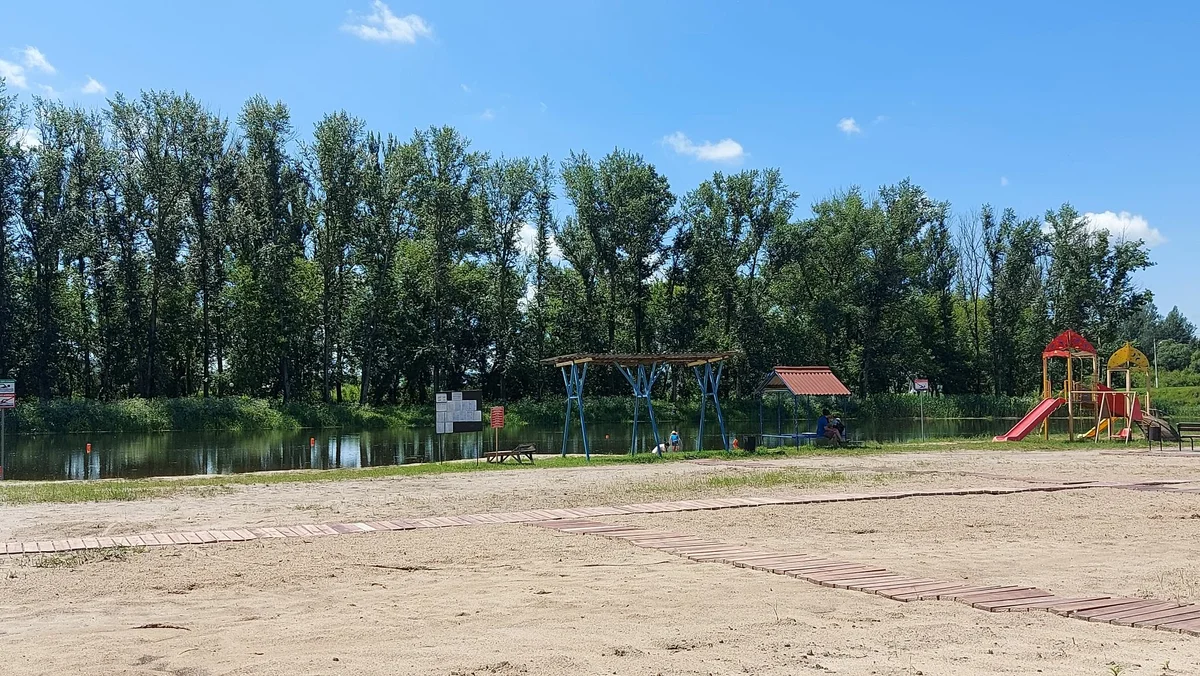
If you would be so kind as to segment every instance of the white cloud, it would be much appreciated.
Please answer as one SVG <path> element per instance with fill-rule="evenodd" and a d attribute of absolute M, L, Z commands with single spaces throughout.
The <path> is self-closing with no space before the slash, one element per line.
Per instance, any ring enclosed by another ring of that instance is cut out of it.
<path fill-rule="evenodd" d="M 85 94 L 105 94 L 107 90 L 105 86 L 90 76 L 88 76 L 88 80 L 81 90 Z"/>
<path fill-rule="evenodd" d="M 524 223 L 518 237 L 518 246 L 520 250 L 528 256 L 532 257 L 536 255 L 537 237 L 537 230 L 535 225 L 530 223 Z M 552 233 L 548 233 L 548 257 L 551 262 L 557 263 L 562 261 L 562 253 Z"/>
<path fill-rule="evenodd" d="M 44 55 L 36 47 L 28 46 L 23 51 L 23 59 L 25 67 L 34 70 L 38 70 L 47 74 L 53 74 L 57 71 L 48 61 Z"/>
<path fill-rule="evenodd" d="M 698 144 L 693 141 L 680 130 L 663 138 L 662 143 L 670 147 L 678 154 L 691 156 L 701 161 L 722 162 L 731 162 L 741 160 L 745 155 L 744 148 L 737 142 L 729 137 L 714 143 L 710 141 L 704 141 Z"/>
<path fill-rule="evenodd" d="M 0 60 L 0 78 L 4 79 L 6 83 L 12 86 L 23 89 L 28 88 L 28 83 L 25 74 L 24 68 L 20 65 L 3 60 Z"/>
<path fill-rule="evenodd" d="M 528 223 L 524 223 L 518 237 L 518 249 L 531 259 L 536 255 L 537 233 L 535 225 Z M 552 233 L 548 233 L 548 259 L 551 265 L 559 265 L 563 260 L 561 251 Z M 527 307 L 534 301 L 536 290 L 532 279 L 527 285 L 526 292 L 521 301 L 523 307 Z"/>
<path fill-rule="evenodd" d="M 879 124 L 887 121 L 891 118 L 885 115 L 878 115 L 873 119 L 873 124 Z"/>
<path fill-rule="evenodd" d="M 547 110 L 547 104 L 543 102 L 539 102 L 540 110 L 544 114 Z"/>
<path fill-rule="evenodd" d="M 1117 213 L 1109 211 L 1098 213 L 1085 212 L 1084 217 L 1088 220 L 1088 230 L 1106 230 L 1114 237 L 1125 240 L 1142 240 L 1149 248 L 1168 242 L 1158 229 L 1152 227 L 1143 216 L 1124 211 Z"/>
<path fill-rule="evenodd" d="M 862 130 L 861 129 L 853 117 L 849 117 L 845 118 L 842 118 L 837 125 L 837 128 L 848 135 L 855 134 L 860 134 Z"/>
<path fill-rule="evenodd" d="M 28 128 L 17 128 L 9 140 L 9 142 L 19 146 L 26 150 L 34 149 L 41 145 L 40 136 L 36 130 Z"/>
<path fill-rule="evenodd" d="M 488 108 L 483 111 L 479 116 L 481 120 L 487 121 L 491 121 L 496 117 L 495 113 L 492 109 Z"/>
<path fill-rule="evenodd" d="M 460 86 L 463 92 L 467 94 L 470 94 L 472 90 L 471 89 L 467 84 L 460 84 Z"/>
<path fill-rule="evenodd" d="M 420 16 L 412 14 L 402 17 L 395 16 L 387 5 L 380 0 L 374 0 L 372 13 L 362 16 L 352 16 L 351 21 L 343 25 L 341 29 L 365 40 L 381 42 L 396 42 L 415 44 L 419 38 L 428 38 L 432 36 L 432 28 Z"/>
<path fill-rule="evenodd" d="M 1000 179 L 1000 184 L 1002 187 L 1007 186 L 1009 185 L 1009 181 L 1006 176 L 1001 176 Z"/>

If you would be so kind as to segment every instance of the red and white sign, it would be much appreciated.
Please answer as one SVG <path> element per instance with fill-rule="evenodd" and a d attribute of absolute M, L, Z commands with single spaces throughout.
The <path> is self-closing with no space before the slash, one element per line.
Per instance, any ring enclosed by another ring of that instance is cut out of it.
<path fill-rule="evenodd" d="M 914 392 L 929 392 L 930 388 L 928 379 L 913 379 L 913 388 Z"/>
<path fill-rule="evenodd" d="M 0 409 L 11 409 L 16 407 L 16 394 L 0 393 Z"/>
<path fill-rule="evenodd" d="M 490 409 L 490 426 L 493 428 L 503 428 L 504 426 L 505 412 L 504 407 L 497 406 Z"/>

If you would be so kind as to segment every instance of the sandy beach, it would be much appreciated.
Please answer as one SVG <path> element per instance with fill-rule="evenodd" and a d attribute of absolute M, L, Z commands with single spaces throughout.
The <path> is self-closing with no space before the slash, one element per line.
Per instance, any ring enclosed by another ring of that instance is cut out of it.
<path fill-rule="evenodd" d="M 7 674 L 795 674 L 799 673 L 896 674 L 1181 674 L 1200 672 L 1200 637 L 1085 622 L 1045 613 L 989 613 L 946 601 L 904 603 L 723 564 L 701 563 L 593 536 L 567 535 L 528 525 L 497 525 L 39 556 L 0 557 L 0 647 Z M 134 502 L 0 507 L 0 540 L 70 537 L 167 529 L 279 525 L 627 503 L 641 500 L 840 491 L 888 491 L 909 488 L 1031 485 L 1055 480 L 1200 479 L 1200 462 L 1194 460 L 1081 452 L 948 452 L 727 463 L 677 463 L 240 487 Z M 1135 595 L 1183 602 L 1200 601 L 1194 544 L 1200 540 L 1200 493 L 1092 489 L 1012 495 L 931 496 L 868 502 L 780 506 L 606 517 L 602 521 L 687 533 L 782 552 L 813 552 L 925 577 L 1041 587 L 1057 594 Z M 835 483 L 818 485 L 725 485 L 708 479 L 793 469 L 841 473 Z"/>

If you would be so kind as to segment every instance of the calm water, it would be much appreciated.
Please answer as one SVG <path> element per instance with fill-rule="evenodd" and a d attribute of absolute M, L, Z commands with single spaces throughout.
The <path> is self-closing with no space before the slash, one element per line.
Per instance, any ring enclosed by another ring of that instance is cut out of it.
<path fill-rule="evenodd" d="M 7 435 L 2 466 L 5 480 L 82 479 L 230 473 L 292 469 L 352 468 L 474 458 L 491 448 L 491 432 L 440 437 L 430 428 L 354 432 L 331 430 L 288 432 L 183 432 L 140 434 L 91 434 L 36 436 Z M 850 421 L 849 437 L 874 441 L 908 441 L 922 438 L 919 420 Z M 1014 420 L 926 420 L 926 437 L 989 437 L 1009 430 Z M 630 424 L 590 424 L 588 428 L 592 454 L 628 454 L 632 435 Z M 542 452 L 558 452 L 562 446 L 562 427 L 511 427 L 501 431 L 501 446 L 533 441 Z M 695 448 L 697 428 L 695 423 L 660 427 L 663 442 L 674 426 L 681 434 L 685 450 Z M 713 420 L 705 425 L 705 448 L 718 448 L 721 442 Z M 733 423 L 729 429 L 733 435 L 757 432 L 757 423 Z M 639 451 L 652 449 L 653 442 L 647 425 L 641 425 Z M 577 430 L 574 426 L 568 452 L 583 453 Z M 768 422 L 766 433 L 774 433 L 774 425 Z"/>

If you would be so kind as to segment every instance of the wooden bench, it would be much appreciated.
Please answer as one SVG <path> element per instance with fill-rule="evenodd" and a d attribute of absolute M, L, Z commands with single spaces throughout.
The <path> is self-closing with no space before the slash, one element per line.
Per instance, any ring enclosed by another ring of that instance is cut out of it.
<path fill-rule="evenodd" d="M 1186 438 L 1189 442 L 1192 451 L 1194 451 L 1194 440 L 1200 437 L 1200 422 L 1179 422 L 1176 426 L 1179 450 L 1182 451 L 1182 440 Z"/>
<path fill-rule="evenodd" d="M 525 444 L 520 444 L 511 449 L 504 449 L 485 452 L 484 455 L 485 460 L 490 463 L 503 463 L 510 458 L 514 459 L 518 464 L 524 464 L 523 458 L 526 458 L 530 464 L 534 464 L 534 459 L 533 454 L 537 452 L 536 444 L 527 443 Z"/>

